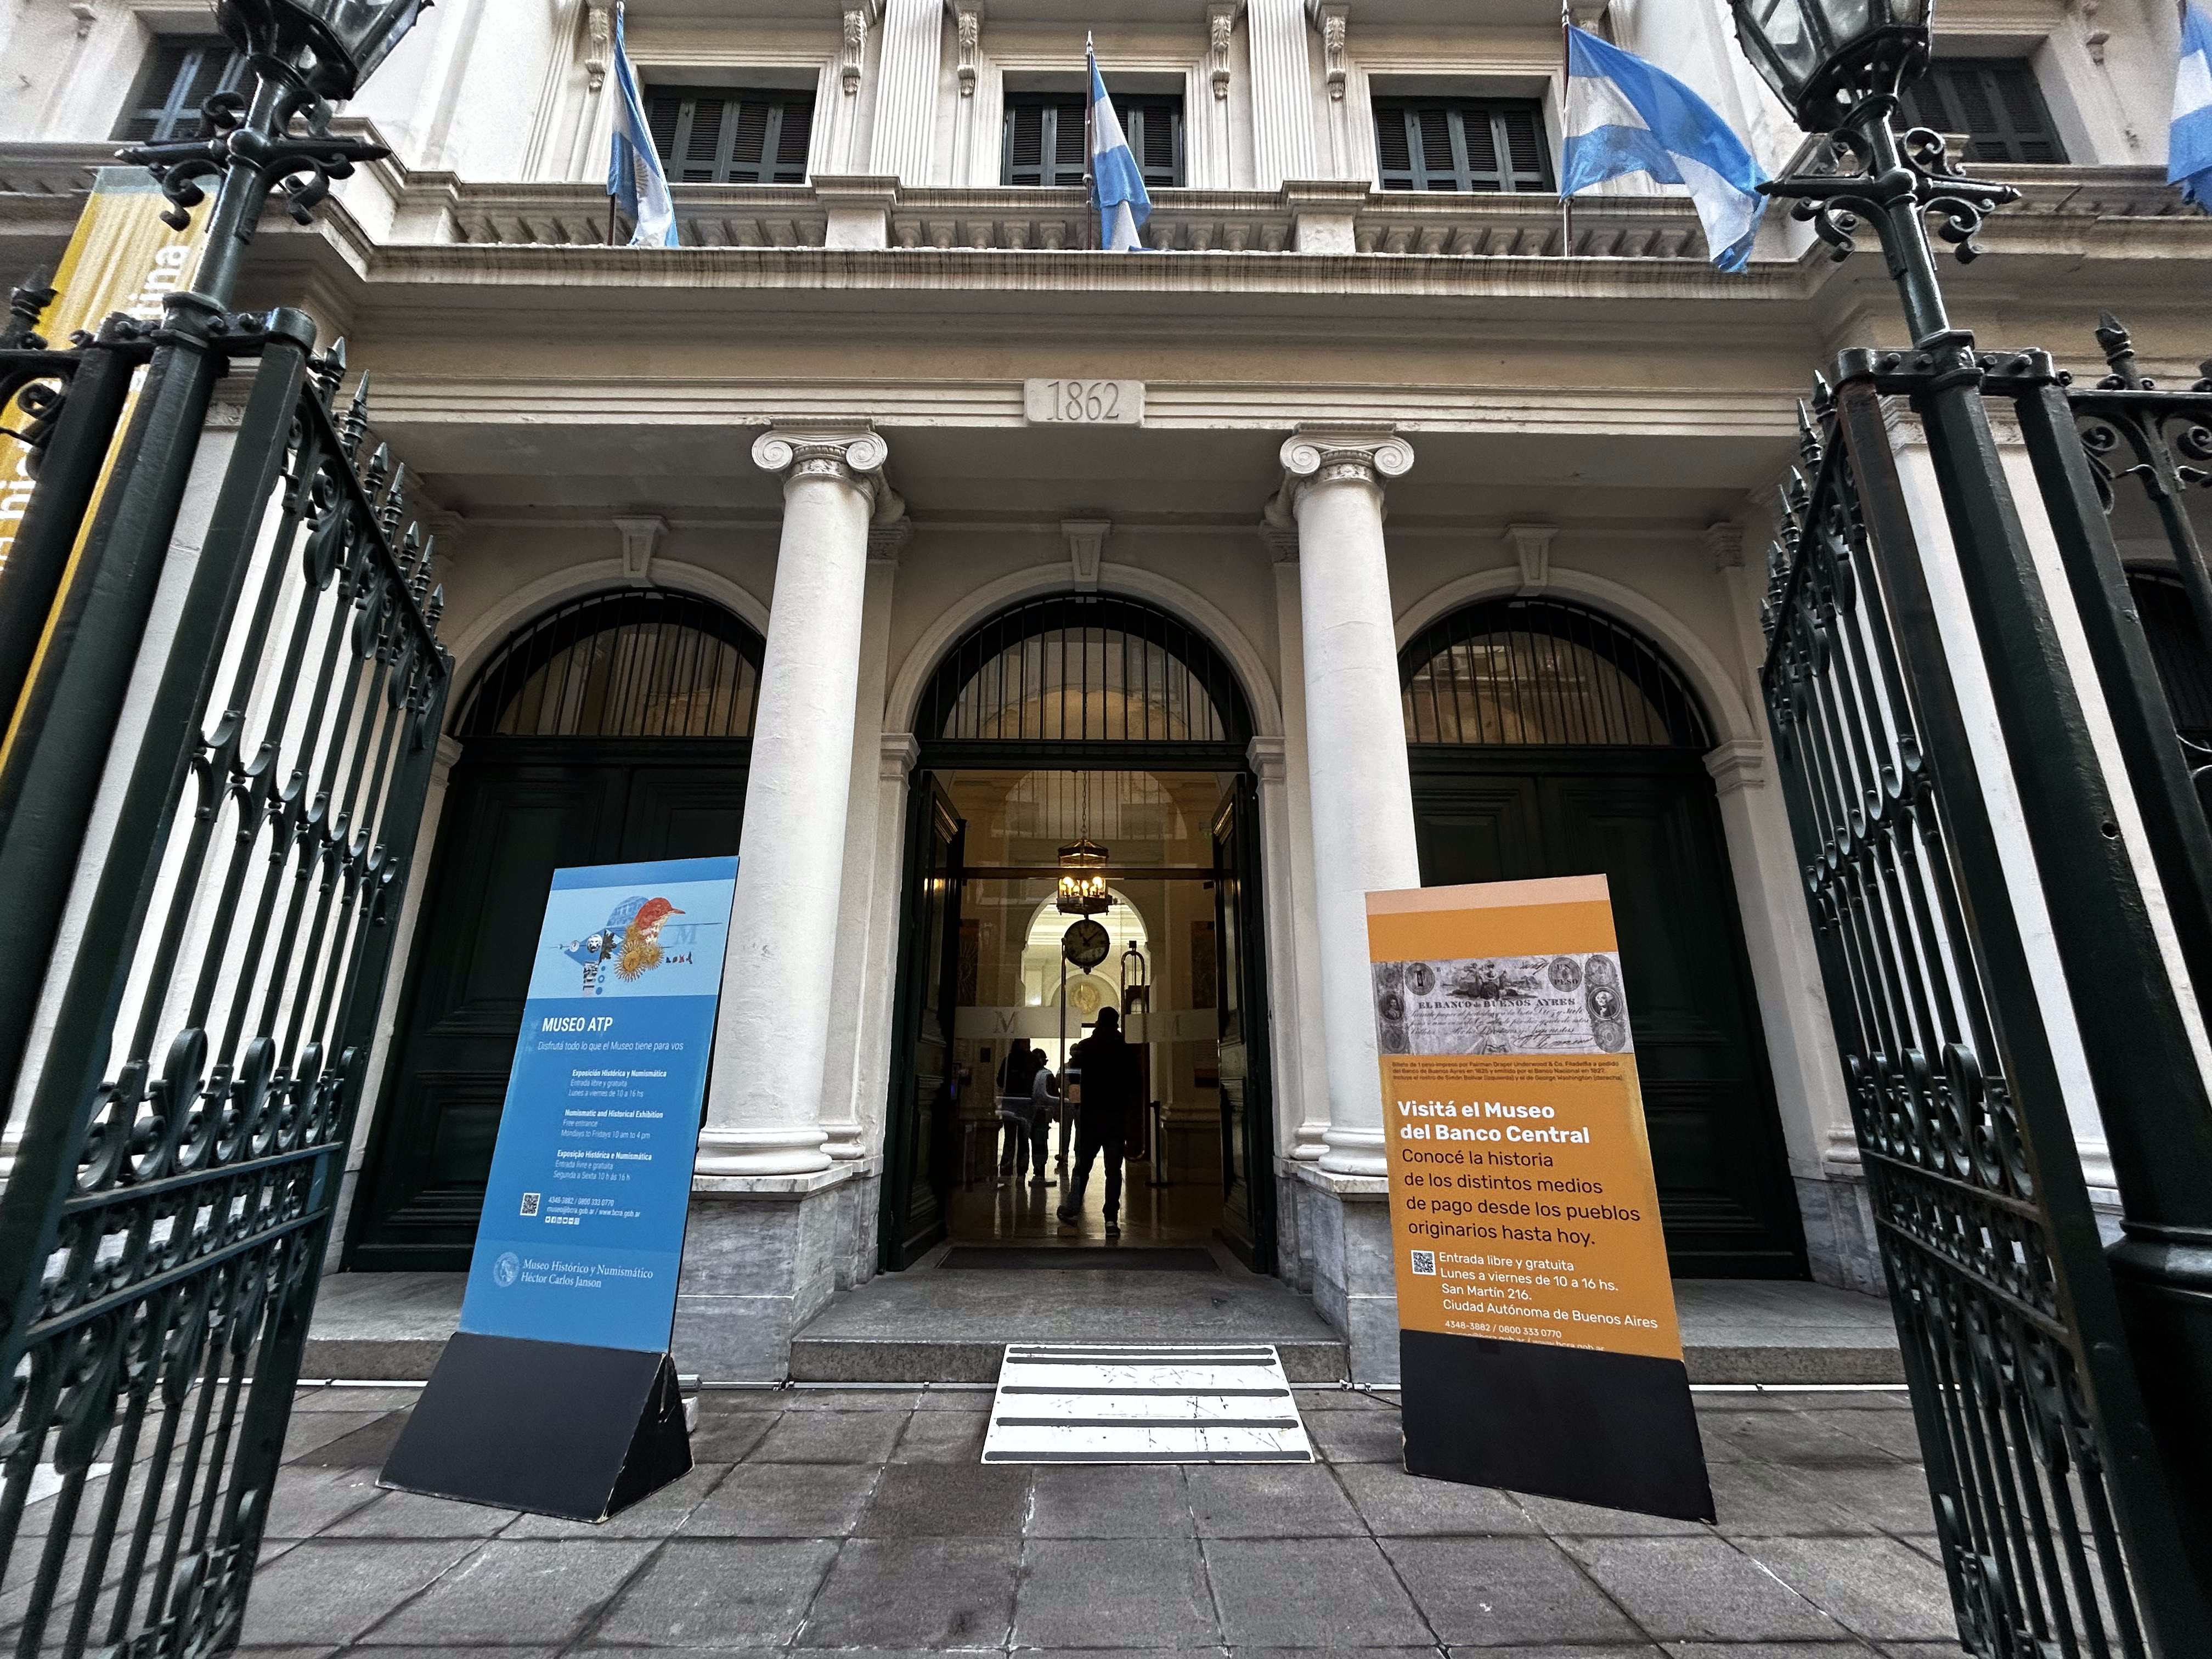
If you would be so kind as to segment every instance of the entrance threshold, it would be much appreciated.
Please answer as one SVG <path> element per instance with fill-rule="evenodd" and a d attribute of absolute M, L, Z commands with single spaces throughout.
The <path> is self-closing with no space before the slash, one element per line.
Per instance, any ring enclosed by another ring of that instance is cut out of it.
<path fill-rule="evenodd" d="M 1065 1268 L 1040 1261 L 1043 1251 L 1024 1250 L 1020 1266 L 997 1271 L 942 1264 L 951 1251 L 970 1261 L 986 1245 L 939 1245 L 906 1271 L 884 1274 L 839 1296 L 798 1334 L 792 1346 L 791 1376 L 799 1382 L 995 1382 L 1009 1343 L 1273 1344 L 1292 1382 L 1335 1382 L 1349 1379 L 1347 1346 L 1304 1299 L 1274 1278 L 1249 1273 L 1224 1246 L 1206 1245 L 1214 1270 L 1194 1270 L 1186 1259 L 1164 1270 L 1148 1262 L 1146 1247 L 1068 1249 Z M 1129 1259 L 1126 1268 L 1105 1260 L 1114 1255 Z"/>

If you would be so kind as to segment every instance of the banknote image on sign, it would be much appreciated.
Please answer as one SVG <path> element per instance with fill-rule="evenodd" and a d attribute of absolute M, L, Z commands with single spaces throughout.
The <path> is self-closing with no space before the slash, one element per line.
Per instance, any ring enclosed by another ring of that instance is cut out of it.
<path fill-rule="evenodd" d="M 1712 1502 L 1684 1366 L 1642 1107 L 1630 1014 L 1604 877 L 1370 894 L 1368 913 L 1400 1321 L 1407 1468 L 1412 1473 L 1686 1519 L 1712 1519 Z"/>

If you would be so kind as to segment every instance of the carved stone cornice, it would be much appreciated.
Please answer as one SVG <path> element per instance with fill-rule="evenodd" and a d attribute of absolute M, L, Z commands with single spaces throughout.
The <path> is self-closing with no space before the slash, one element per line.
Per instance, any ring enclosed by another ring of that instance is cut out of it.
<path fill-rule="evenodd" d="M 842 35 L 840 61 L 842 87 L 845 95 L 856 95 L 861 83 L 867 31 L 881 16 L 882 0 L 845 0 L 841 9 Z"/>
<path fill-rule="evenodd" d="M 902 732 L 885 732 L 879 738 L 879 781 L 887 783 L 904 784 L 919 762 L 921 750 L 918 741 L 913 733 Z"/>
<path fill-rule="evenodd" d="M 1717 793 L 1723 799 L 1741 790 L 1765 787 L 1766 781 L 1767 755 L 1765 744 L 1753 738 L 1730 738 L 1723 740 L 1702 757 L 1706 769 L 1715 782 Z"/>
<path fill-rule="evenodd" d="M 887 520 L 899 517 L 904 505 L 885 483 L 881 472 L 889 454 L 884 440 L 863 422 L 791 419 L 777 422 L 754 441 L 750 453 L 756 465 L 783 476 L 787 492 L 794 483 L 809 478 L 832 478 L 866 495 L 876 518 Z"/>
<path fill-rule="evenodd" d="M 1312 7 L 1312 14 L 1322 38 L 1326 82 L 1331 100 L 1340 101 L 1345 98 L 1347 78 L 1346 58 L 1349 5 L 1340 3 L 1320 3 Z"/>
<path fill-rule="evenodd" d="M 587 74 L 589 93 L 600 93 L 612 58 L 612 0 L 586 0 L 586 42 L 583 65 Z"/>
<path fill-rule="evenodd" d="M 1282 736 L 1255 736 L 1248 743 L 1247 759 L 1255 776 L 1263 787 L 1285 783 L 1287 778 L 1287 741 Z"/>
<path fill-rule="evenodd" d="M 1285 476 L 1279 500 L 1287 520 L 1300 499 L 1311 489 L 1331 484 L 1355 483 L 1379 489 L 1386 479 L 1401 476 L 1414 465 L 1414 450 L 1390 422 L 1326 425 L 1301 423 L 1281 447 L 1279 456 Z"/>

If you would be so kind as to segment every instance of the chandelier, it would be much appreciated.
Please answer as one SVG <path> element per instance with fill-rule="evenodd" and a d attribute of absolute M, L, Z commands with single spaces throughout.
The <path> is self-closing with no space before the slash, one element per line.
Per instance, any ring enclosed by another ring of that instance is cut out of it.
<path fill-rule="evenodd" d="M 1109 908 L 1106 849 L 1085 836 L 1073 843 L 1060 847 L 1058 858 L 1060 872 L 1056 904 L 1061 913 L 1087 917 L 1099 914 Z"/>

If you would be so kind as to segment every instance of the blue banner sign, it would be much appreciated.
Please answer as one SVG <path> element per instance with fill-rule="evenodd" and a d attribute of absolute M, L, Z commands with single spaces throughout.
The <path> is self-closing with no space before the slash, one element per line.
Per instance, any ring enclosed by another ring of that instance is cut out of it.
<path fill-rule="evenodd" d="M 538 945 L 459 1323 L 463 1332 L 652 1352 L 665 1351 L 671 1336 L 690 1192 L 737 870 L 734 857 L 564 869 L 555 872 Z"/>

